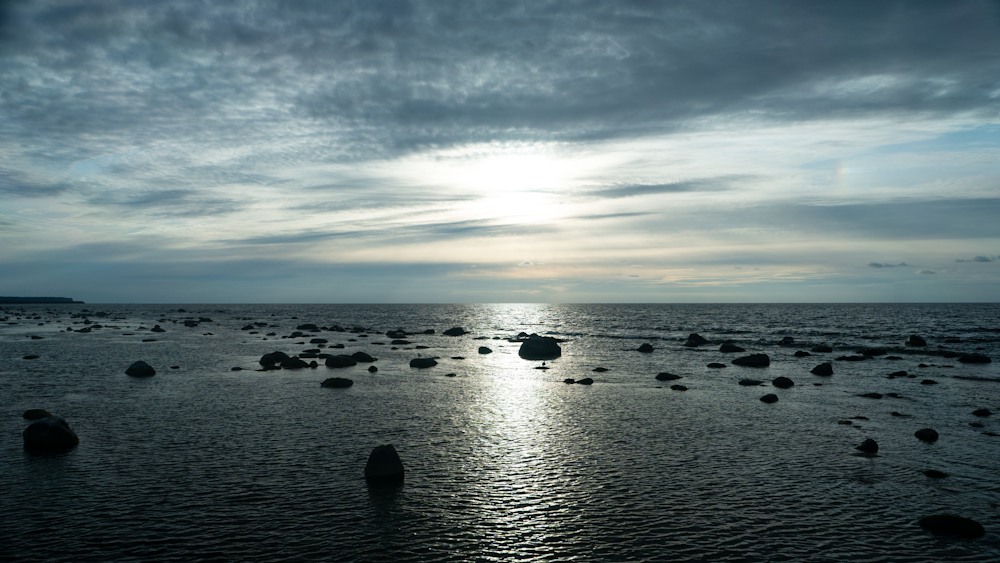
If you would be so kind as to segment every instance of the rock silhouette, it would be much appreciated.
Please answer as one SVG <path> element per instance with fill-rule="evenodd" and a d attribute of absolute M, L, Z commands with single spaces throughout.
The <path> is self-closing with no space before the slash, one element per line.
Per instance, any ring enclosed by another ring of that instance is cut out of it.
<path fill-rule="evenodd" d="M 79 444 L 79 439 L 76 433 L 71 429 L 64 418 L 57 416 L 49 416 L 36 421 L 27 427 L 22 433 L 25 449 L 32 450 L 64 450 L 72 448 Z"/>
<path fill-rule="evenodd" d="M 782 376 L 777 378 L 772 381 L 772 386 L 783 389 L 791 388 L 795 384 L 791 379 Z"/>
<path fill-rule="evenodd" d="M 769 404 L 774 403 L 779 401 L 778 397 L 774 394 L 769 394 L 762 396 L 759 400 L 762 402 Z"/>
<path fill-rule="evenodd" d="M 923 347 L 928 346 L 926 342 L 922 337 L 915 335 L 910 335 L 906 340 L 904 344 L 905 346 L 914 347 Z"/>
<path fill-rule="evenodd" d="M 723 353 L 734 353 L 745 352 L 745 349 L 734 344 L 726 342 L 728 343 L 723 343 L 720 347 L 719 351 Z"/>
<path fill-rule="evenodd" d="M 409 364 L 411 368 L 417 368 L 421 369 L 428 368 L 438 365 L 437 364 L 436 360 L 432 358 L 415 358 L 410 361 Z"/>
<path fill-rule="evenodd" d="M 982 525 L 971 519 L 951 514 L 933 514 L 935 515 L 924 516 L 918 520 L 918 525 L 927 530 L 932 534 L 937 536 L 946 535 L 952 535 L 971 539 L 981 537 L 985 534 L 985 530 Z"/>
<path fill-rule="evenodd" d="M 330 368 L 342 368 L 354 366 L 358 363 L 353 356 L 343 355 L 328 356 L 325 361 L 325 365 Z"/>
<path fill-rule="evenodd" d="M 130 376 L 143 377 L 153 376 L 156 372 L 150 365 L 143 361 L 139 361 L 132 363 L 125 373 Z"/>
<path fill-rule="evenodd" d="M 688 347 L 696 347 L 711 343 L 707 340 L 696 333 L 691 333 L 688 338 L 683 344 L 683 346 Z"/>
<path fill-rule="evenodd" d="M 528 360 L 548 360 L 557 358 L 561 356 L 561 349 L 556 339 L 551 337 L 546 337 L 535 335 L 531 335 L 524 341 L 521 344 L 518 354 L 521 358 Z"/>
<path fill-rule="evenodd" d="M 29 409 L 23 413 L 23 418 L 29 420 L 40 420 L 49 417 L 53 416 L 47 411 L 43 409 Z"/>
<path fill-rule="evenodd" d="M 333 377 L 335 378 L 329 378 L 325 380 L 321 383 L 321 387 L 330 388 L 345 388 L 349 387 L 353 385 L 353 381 L 349 379 L 345 378 Z"/>
<path fill-rule="evenodd" d="M 818 365 L 809 372 L 819 376 L 832 376 L 833 374 L 832 365 L 829 363 L 824 363 L 819 365 Z"/>
<path fill-rule="evenodd" d="M 681 376 L 676 375 L 666 372 L 660 372 L 655 378 L 656 380 L 661 381 L 671 381 L 676 380 L 681 378 Z"/>
<path fill-rule="evenodd" d="M 482 346 L 478 348 L 478 353 L 481 354 L 489 354 L 493 352 L 490 348 L 483 346 Z"/>
<path fill-rule="evenodd" d="M 444 335 L 451 336 L 461 336 L 468 333 L 465 329 L 461 327 L 453 327 L 443 332 Z"/>
<path fill-rule="evenodd" d="M 964 363 L 983 364 L 987 363 L 991 363 L 991 359 L 987 356 L 981 354 L 975 353 L 970 353 L 972 354 L 961 355 L 958 359 L 959 362 Z"/>
<path fill-rule="evenodd" d="M 646 353 L 650 353 L 654 351 L 654 349 L 652 345 L 648 343 L 644 343 L 637 349 L 639 352 Z"/>
<path fill-rule="evenodd" d="M 754 355 L 747 356 L 733 360 L 732 363 L 736 365 L 754 367 L 765 367 L 770 365 L 769 357 L 765 354 L 752 354 Z"/>
<path fill-rule="evenodd" d="M 877 442 L 869 438 L 865 440 L 855 448 L 860 451 L 871 454 L 877 453 L 879 448 Z"/>
<path fill-rule="evenodd" d="M 405 469 L 401 460 L 393 445 L 389 444 L 375 447 L 367 461 L 364 471 L 365 479 L 371 484 L 388 484 L 399 483 L 404 480 Z"/>
<path fill-rule="evenodd" d="M 934 430 L 930 428 L 925 428 L 917 431 L 913 435 L 919 439 L 919 440 L 927 442 L 934 442 L 938 440 L 938 433 Z"/>

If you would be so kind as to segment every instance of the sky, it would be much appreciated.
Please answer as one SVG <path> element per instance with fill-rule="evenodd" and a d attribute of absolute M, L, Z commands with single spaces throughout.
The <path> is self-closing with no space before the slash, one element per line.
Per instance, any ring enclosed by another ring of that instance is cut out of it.
<path fill-rule="evenodd" d="M 44 295 L 107 303 L 826 302 L 1000 302 L 1000 2 L 615 1 L 266 1 L 0 0 L 0 295 Z"/>

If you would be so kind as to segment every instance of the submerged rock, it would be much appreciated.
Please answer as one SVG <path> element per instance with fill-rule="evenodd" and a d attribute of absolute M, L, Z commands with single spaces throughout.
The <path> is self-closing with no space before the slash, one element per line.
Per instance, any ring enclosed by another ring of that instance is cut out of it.
<path fill-rule="evenodd" d="M 281 362 L 280 365 L 283 369 L 300 369 L 307 368 L 311 367 L 309 363 L 297 357 L 291 357 Z"/>
<path fill-rule="evenodd" d="M 824 363 L 819 365 L 818 365 L 809 372 L 813 374 L 819 376 L 833 376 L 832 364 L 828 363 Z"/>
<path fill-rule="evenodd" d="M 971 539 L 981 537 L 985 534 L 985 530 L 982 525 L 971 519 L 950 514 L 933 514 L 935 515 L 924 516 L 918 520 L 918 525 L 927 530 L 932 534 L 937 536 L 946 535 L 954 535 L 960 537 Z"/>
<path fill-rule="evenodd" d="M 375 358 L 366 353 L 358 351 L 352 354 L 351 353 L 351 357 L 360 363 L 369 363 L 377 361 L 377 358 Z"/>
<path fill-rule="evenodd" d="M 556 338 L 531 335 L 524 341 L 521 344 L 518 354 L 521 358 L 528 360 L 548 360 L 557 358 L 561 356 L 561 349 Z"/>
<path fill-rule="evenodd" d="M 793 337 L 787 336 L 782 338 L 782 339 L 779 343 L 779 345 L 787 346 L 788 345 L 794 344 L 795 341 Z"/>
<path fill-rule="evenodd" d="M 707 340 L 696 333 L 691 333 L 688 338 L 683 344 L 683 346 L 688 347 L 696 347 L 711 343 Z"/>
<path fill-rule="evenodd" d="M 987 363 L 991 363 L 991 359 L 987 356 L 977 353 L 973 353 L 960 356 L 958 359 L 959 362 L 964 363 L 982 364 Z"/>
<path fill-rule="evenodd" d="M 738 383 L 742 386 L 758 386 L 762 384 L 762 380 L 748 379 L 741 379 Z"/>
<path fill-rule="evenodd" d="M 744 357 L 733 360 L 732 363 L 736 365 L 754 367 L 766 367 L 770 365 L 769 357 L 765 354 L 755 354 Z"/>
<path fill-rule="evenodd" d="M 914 434 L 919 440 L 929 442 L 934 442 L 938 440 L 938 433 L 934 430 L 930 428 L 925 428 L 917 431 Z"/>
<path fill-rule="evenodd" d="M 329 378 L 325 380 L 321 383 L 321 387 L 330 388 L 345 388 L 349 387 L 353 385 L 353 381 L 351 379 L 335 377 L 333 378 Z"/>
<path fill-rule="evenodd" d="M 926 470 L 921 473 L 930 478 L 938 479 L 947 478 L 949 474 L 936 470 Z"/>
<path fill-rule="evenodd" d="M 79 439 L 76 433 L 71 429 L 64 418 L 57 416 L 49 416 L 36 421 L 27 427 L 22 433 L 25 449 L 32 450 L 63 450 L 73 448 L 79 444 Z"/>
<path fill-rule="evenodd" d="M 978 409 L 972 412 L 973 415 L 980 417 L 984 417 L 991 416 L 993 413 L 989 410 L 985 408 L 981 408 L 983 409 Z"/>
<path fill-rule="evenodd" d="M 590 385 L 594 383 L 593 379 L 588 377 L 580 380 L 576 381 L 576 384 L 586 385 Z"/>
<path fill-rule="evenodd" d="M 372 365 L 373 366 L 369 366 L 367 370 L 370 373 L 374 373 L 378 371 L 378 369 L 376 366 Z"/>
<path fill-rule="evenodd" d="M 389 444 L 379 446 L 374 449 L 370 455 L 366 464 L 364 471 L 365 478 L 371 484 L 388 484 L 403 482 L 405 470 L 400 458 L 393 445 Z"/>
<path fill-rule="evenodd" d="M 869 358 L 863 355 L 856 355 L 854 356 L 841 356 L 834 359 L 837 361 L 848 361 L 852 362 L 857 361 L 863 361 Z"/>
<path fill-rule="evenodd" d="M 810 353 L 805 351 L 799 350 L 794 353 L 795 358 L 796 357 L 808 357 L 812 355 Z"/>
<path fill-rule="evenodd" d="M 821 345 L 819 346 L 812 347 L 810 351 L 816 353 L 832 353 L 833 349 L 830 347 Z"/>
<path fill-rule="evenodd" d="M 873 393 L 858 394 L 859 397 L 875 399 L 882 399 L 883 395 L 879 393 L 877 393 L 871 392 Z"/>
<path fill-rule="evenodd" d="M 150 365 L 143 361 L 139 361 L 132 363 L 125 373 L 130 376 L 143 377 L 153 376 L 156 372 Z"/>
<path fill-rule="evenodd" d="M 685 391 L 689 389 L 685 386 L 677 384 L 670 386 L 670 389 L 677 391 Z"/>
<path fill-rule="evenodd" d="M 429 368 L 437 365 L 436 359 L 431 358 L 414 358 L 409 363 L 410 368 L 418 368 L 420 369 Z"/>
<path fill-rule="evenodd" d="M 725 364 L 712 362 L 714 363 L 708 363 L 706 367 L 714 369 L 720 369 L 728 367 Z"/>
<path fill-rule="evenodd" d="M 873 454 L 878 452 L 879 447 L 876 441 L 872 439 L 868 438 L 854 448 L 865 453 Z"/>
<path fill-rule="evenodd" d="M 602 367 L 598 367 L 591 370 L 594 372 L 601 373 L 606 372 L 609 370 L 606 368 Z"/>

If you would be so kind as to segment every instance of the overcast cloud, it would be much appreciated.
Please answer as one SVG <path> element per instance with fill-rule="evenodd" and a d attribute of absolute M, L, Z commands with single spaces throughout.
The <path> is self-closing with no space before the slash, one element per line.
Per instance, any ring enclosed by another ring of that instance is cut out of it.
<path fill-rule="evenodd" d="M 234 2 L 0 1 L 0 237 L 0 293 L 65 295 L 92 301 L 506 301 L 532 299 L 555 301 L 967 301 L 1000 299 L 996 253 L 1000 236 L 1000 6 L 995 2 L 485 2 L 337 1 Z M 621 275 L 622 262 L 644 264 L 643 276 Z"/>

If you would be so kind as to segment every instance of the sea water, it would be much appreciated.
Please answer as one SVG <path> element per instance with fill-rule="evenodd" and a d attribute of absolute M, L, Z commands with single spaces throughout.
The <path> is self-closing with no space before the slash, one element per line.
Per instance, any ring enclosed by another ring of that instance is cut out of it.
<path fill-rule="evenodd" d="M 970 413 L 984 407 L 1000 414 L 1000 364 L 967 364 L 939 355 L 893 353 L 911 333 L 927 339 L 927 351 L 977 352 L 1000 360 L 1000 306 L 993 304 L 868 305 L 503 305 L 35 305 L 3 307 L 0 328 L 0 560 L 7 561 L 595 561 L 1000 561 L 1000 435 L 1000 416 L 977 418 Z M 63 453 L 32 453 L 22 449 L 23 411 L 39 407 L 66 418 L 81 440 L 78 447 Z M 292 355 L 320 346 L 323 353 L 368 352 L 379 361 L 347 368 L 258 371 L 260 356 L 278 349 Z M 362 474 L 368 456 L 376 445 L 393 443 L 406 468 L 405 483 L 396 487 L 369 487 Z M 985 525 L 987 536 L 973 540 L 932 536 L 915 523 L 920 516 L 943 512 L 970 517 Z M 545 362 L 522 360 L 512 339 L 522 331 L 564 339 L 561 358 Z M 731 361 L 751 353 L 766 353 L 772 363 L 766 368 L 738 367 Z M 137 359 L 153 365 L 157 375 L 140 379 L 123 373 Z M 858 362 L 836 361 L 866 348 L 886 348 L 889 353 Z M 304 323 L 364 331 L 324 331 L 287 338 Z M 868 437 L 881 446 L 876 456 L 862 456 L 854 447 Z M 923 443 L 912 434 L 925 426 L 938 430 L 938 442 Z M 410 344 L 392 345 L 386 330 L 411 331 Z M 349 389 L 320 388 L 324 378 L 352 378 Z M 820 378 L 809 371 L 821 362 L 832 362 L 835 375 Z M 415 357 L 439 357 L 430 370 L 408 367 Z M 694 332 L 713 343 L 691 349 L 681 344 Z M 794 356 L 817 345 L 831 345 L 833 353 Z M 718 351 L 724 341 L 747 349 L 740 355 Z M 779 375 L 795 381 L 789 390 L 769 385 Z M 441 333 L 455 325 L 470 332 L 456 338 Z M 674 382 L 656 381 L 660 371 L 682 376 Z M 946 472 L 945 479 L 928 479 L 927 468 Z M 739 386 L 743 378 L 761 379 L 761 386 Z M 773 405 L 758 400 L 768 392 L 779 396 Z M 591 386 L 562 382 L 593 377 Z M 643 342 L 655 347 L 651 354 L 636 351 Z M 187 328 L 183 320 L 212 319 Z M 900 370 L 917 377 L 885 377 Z"/>

